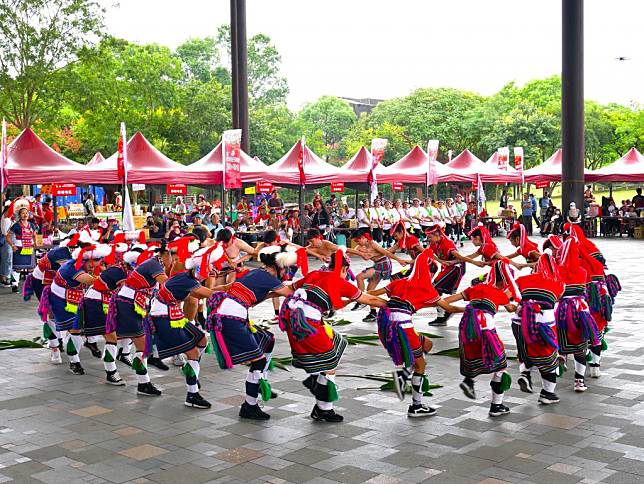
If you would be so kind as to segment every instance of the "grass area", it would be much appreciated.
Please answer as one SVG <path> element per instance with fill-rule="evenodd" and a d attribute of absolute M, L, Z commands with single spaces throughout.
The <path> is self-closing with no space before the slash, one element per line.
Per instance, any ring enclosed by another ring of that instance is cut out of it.
<path fill-rule="evenodd" d="M 621 206 L 622 200 L 631 200 L 636 194 L 635 188 L 629 189 L 621 189 L 614 189 L 612 195 L 618 207 Z M 556 207 L 561 208 L 562 206 L 561 185 L 557 184 L 551 196 L 553 203 Z M 499 208 L 499 200 L 488 200 L 486 203 L 486 208 L 489 214 L 496 215 Z M 602 186 L 601 190 L 593 191 L 596 200 L 600 205 L 602 196 L 608 197 L 610 192 Z M 520 200 L 511 199 L 510 202 L 520 214 Z M 532 188 L 532 192 L 535 193 L 537 200 L 542 196 L 543 191 Z"/>

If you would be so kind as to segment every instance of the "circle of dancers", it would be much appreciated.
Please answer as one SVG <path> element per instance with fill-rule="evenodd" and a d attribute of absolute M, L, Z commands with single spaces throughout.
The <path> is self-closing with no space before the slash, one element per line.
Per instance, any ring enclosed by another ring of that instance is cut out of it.
<path fill-rule="evenodd" d="M 272 230 L 256 248 L 244 243 L 228 227 L 218 232 L 216 239 L 190 234 L 169 243 L 148 243 L 142 232 L 117 233 L 110 244 L 98 244 L 100 235 L 88 227 L 67 238 L 36 261 L 33 229 L 27 221 L 28 207 L 19 208 L 19 220 L 11 229 L 15 269 L 28 273 L 23 290 L 25 301 L 35 294 L 52 364 L 60 365 L 65 353 L 73 375 L 84 375 L 81 357 L 84 348 L 103 361 L 106 385 L 125 386 L 116 363 L 136 373 L 138 395 L 156 397 L 163 393 L 150 379 L 148 365 L 168 370 L 162 359 L 173 357 L 186 379 L 186 406 L 205 410 L 212 406 L 202 395 L 201 358 L 210 353 L 223 370 L 246 365 L 245 393 L 239 417 L 265 421 L 271 417 L 259 404 L 277 397 L 268 380 L 276 338 L 269 329 L 253 323 L 248 314 L 253 306 L 272 298 L 279 330 L 286 333 L 294 367 L 308 374 L 303 383 L 315 401 L 310 417 L 316 421 L 341 422 L 344 418 L 333 409 L 339 395 L 336 373 L 348 342 L 328 321 L 330 315 L 350 304 L 352 311 L 367 306 L 371 309 L 363 321 L 376 323 L 379 339 L 392 361 L 394 389 L 402 402 L 408 388 L 412 389 L 408 417 L 427 417 L 438 411 L 423 400 L 429 388 L 427 357 L 433 342 L 414 328 L 414 315 L 423 308 L 434 307 L 439 313 L 429 326 L 446 326 L 454 313 L 462 313 L 458 328 L 461 388 L 467 398 L 477 399 L 476 380 L 480 375 L 489 375 L 491 391 L 489 416 L 500 417 L 511 411 L 504 403 L 504 395 L 512 385 L 504 343 L 496 329 L 495 316 L 503 309 L 511 314 L 511 328 L 518 351 L 519 371 L 515 381 L 522 392 L 536 393 L 534 376 L 537 372 L 542 383 L 536 400 L 544 406 L 559 403 L 556 386 L 572 355 L 575 393 L 587 391 L 586 377 L 600 378 L 601 358 L 616 296 L 621 288 L 615 275 L 606 273 L 606 260 L 577 223 L 567 223 L 563 238 L 550 235 L 540 247 L 528 238 L 524 226 L 515 225 L 507 237 L 516 251 L 503 256 L 484 226 L 476 226 L 468 235 L 476 250 L 462 255 L 440 226 L 425 227 L 424 234 L 413 235 L 401 222 L 389 229 L 394 244 L 387 250 L 372 239 L 368 229 L 359 229 L 353 234 L 354 248 L 337 247 L 314 229 L 308 230 L 304 248 L 283 240 Z M 467 264 L 487 268 L 487 273 L 472 280 L 469 286 L 458 292 Z M 372 261 L 372 265 L 354 276 L 349 255 Z M 308 271 L 309 255 L 325 262 L 319 270 Z M 244 262 L 255 257 L 262 267 L 250 269 Z M 403 265 L 399 273 L 392 273 L 392 259 Z M 519 276 L 519 269 L 531 270 Z"/>

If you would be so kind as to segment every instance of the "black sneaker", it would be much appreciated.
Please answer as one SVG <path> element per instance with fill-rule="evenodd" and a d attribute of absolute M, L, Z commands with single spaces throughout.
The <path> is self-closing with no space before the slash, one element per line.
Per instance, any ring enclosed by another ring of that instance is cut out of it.
<path fill-rule="evenodd" d="M 531 379 L 531 374 L 528 372 L 521 372 L 521 373 L 517 381 L 521 391 L 527 393 L 533 393 L 533 389 Z"/>
<path fill-rule="evenodd" d="M 117 356 L 117 360 L 125 364 L 126 366 L 131 367 L 133 362 L 132 358 L 130 353 L 123 353 L 120 349 L 119 352 Z"/>
<path fill-rule="evenodd" d="M 163 393 L 150 382 L 145 383 L 139 383 L 137 387 L 137 393 L 141 395 L 148 396 L 159 396 Z"/>
<path fill-rule="evenodd" d="M 343 421 L 343 416 L 336 413 L 333 409 L 329 410 L 321 410 L 316 404 L 313 409 L 310 415 L 313 420 L 318 421 L 324 421 L 332 423 L 338 423 Z"/>
<path fill-rule="evenodd" d="M 408 407 L 408 411 L 407 416 L 411 418 L 427 417 L 437 415 L 437 409 L 426 405 L 420 404 L 413 404 Z"/>
<path fill-rule="evenodd" d="M 459 386 L 467 398 L 476 399 L 476 396 L 474 384 L 473 380 L 465 379 L 460 383 L 460 385 Z"/>
<path fill-rule="evenodd" d="M 270 420 L 270 415 L 263 411 L 257 404 L 251 405 L 245 402 L 240 406 L 239 417 L 244 418 L 255 420 Z"/>
<path fill-rule="evenodd" d="M 19 288 L 17 287 L 19 286 L 12 285 L 12 293 L 17 293 Z"/>
<path fill-rule="evenodd" d="M 317 384 L 317 375 L 310 375 L 301 383 L 314 395 L 315 395 L 314 391 Z"/>
<path fill-rule="evenodd" d="M 376 320 L 376 313 L 374 312 L 370 312 L 361 320 L 364 322 L 375 322 Z"/>
<path fill-rule="evenodd" d="M 186 399 L 184 403 L 185 406 L 197 408 L 202 409 L 207 409 L 211 408 L 211 404 L 206 400 L 197 392 L 195 393 L 187 393 Z"/>
<path fill-rule="evenodd" d="M 538 402 L 547 405 L 559 403 L 560 401 L 559 397 L 554 393 L 550 392 L 548 392 L 542 389 L 539 396 Z"/>
<path fill-rule="evenodd" d="M 108 384 L 116 386 L 123 386 L 127 383 L 120 377 L 120 374 L 115 370 L 116 371 L 107 372 L 106 381 Z"/>
<path fill-rule="evenodd" d="M 496 417 L 505 415 L 509 413 L 510 409 L 506 406 L 502 404 L 491 404 L 489 412 L 490 417 Z"/>
<path fill-rule="evenodd" d="M 279 394 L 275 391 L 271 389 L 271 393 L 270 398 L 271 400 L 274 399 L 278 398 Z"/>
<path fill-rule="evenodd" d="M 432 321 L 428 322 L 429 327 L 430 326 L 441 327 L 447 326 L 447 317 L 445 316 L 440 316 L 438 317 Z"/>
<path fill-rule="evenodd" d="M 406 383 L 408 379 L 409 373 L 404 369 L 397 369 L 392 372 L 394 389 L 400 401 L 404 401 L 404 391 Z"/>
<path fill-rule="evenodd" d="M 364 307 L 366 305 L 356 302 L 354 306 L 351 309 L 351 311 L 355 311 L 360 309 Z"/>
<path fill-rule="evenodd" d="M 85 341 L 83 345 L 88 349 L 89 349 L 93 357 L 97 358 L 101 358 L 102 357 L 102 353 L 98 346 L 96 342 L 91 342 Z"/>
<path fill-rule="evenodd" d="M 83 368 L 79 362 L 75 363 L 70 363 L 70 364 L 69 368 L 72 373 L 76 375 L 84 375 L 85 373 L 84 369 Z"/>
<path fill-rule="evenodd" d="M 160 358 L 152 357 L 148 357 L 147 361 L 148 365 L 150 365 L 155 367 L 163 371 L 168 371 L 169 369 L 168 365 L 165 364 Z"/>

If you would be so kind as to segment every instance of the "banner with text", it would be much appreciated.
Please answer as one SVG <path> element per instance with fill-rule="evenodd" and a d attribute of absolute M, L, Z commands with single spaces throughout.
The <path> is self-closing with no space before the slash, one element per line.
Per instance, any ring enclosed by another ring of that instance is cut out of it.
<path fill-rule="evenodd" d="M 537 182 L 535 183 L 535 187 L 538 189 L 545 189 L 550 187 L 550 182 L 545 181 L 543 182 Z"/>
<path fill-rule="evenodd" d="M 400 192 L 404 191 L 404 186 L 402 182 L 393 182 L 392 185 L 392 190 L 396 192 Z"/>
<path fill-rule="evenodd" d="M 522 147 L 514 147 L 514 163 L 515 169 L 519 171 L 523 171 L 524 161 L 524 152 Z"/>
<path fill-rule="evenodd" d="M 509 147 L 502 147 L 497 150 L 498 161 L 498 168 L 501 170 L 507 171 L 509 158 Z"/>
<path fill-rule="evenodd" d="M 72 196 L 76 195 L 76 184 L 52 184 L 51 192 L 53 196 Z"/>
<path fill-rule="evenodd" d="M 271 193 L 273 190 L 273 184 L 270 182 L 256 182 L 256 192 L 258 193 L 262 193 L 266 194 L 267 193 Z"/>
<path fill-rule="evenodd" d="M 437 184 L 437 176 L 436 165 L 438 153 L 439 145 L 439 140 L 430 140 L 428 143 L 427 154 L 428 152 L 428 166 L 427 185 L 433 185 Z"/>
<path fill-rule="evenodd" d="M 241 175 L 240 171 L 241 149 L 242 129 L 225 130 L 222 137 L 223 141 L 222 145 L 224 165 L 224 189 L 236 189 L 242 187 Z"/>
<path fill-rule="evenodd" d="M 340 193 L 344 192 L 344 182 L 332 182 L 331 185 L 331 192 L 334 193 Z"/>
<path fill-rule="evenodd" d="M 171 195 L 186 195 L 187 193 L 187 186 L 183 184 L 167 184 L 166 187 L 166 194 Z"/>

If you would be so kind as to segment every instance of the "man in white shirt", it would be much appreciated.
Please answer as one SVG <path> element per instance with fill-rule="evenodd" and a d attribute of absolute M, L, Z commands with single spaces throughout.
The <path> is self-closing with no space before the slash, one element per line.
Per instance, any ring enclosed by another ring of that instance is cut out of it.
<path fill-rule="evenodd" d="M 375 241 L 382 244 L 384 233 L 384 218 L 383 209 L 381 206 L 381 202 L 379 198 L 374 199 L 373 207 L 369 208 L 370 219 L 372 226 L 372 236 Z"/>
<path fill-rule="evenodd" d="M 370 204 L 368 200 L 363 200 L 360 208 L 358 208 L 357 215 L 358 228 L 367 228 L 371 231 L 373 227 L 370 217 L 371 217 L 370 208 Z"/>
<path fill-rule="evenodd" d="M 3 286 L 7 287 L 11 286 L 10 279 L 12 272 L 12 262 L 13 254 L 10 246 L 6 239 L 7 234 L 14 221 L 9 217 L 7 215 L 11 201 L 7 201 L 3 209 L 2 216 L 0 220 L 0 234 L 1 232 L 0 241 L 0 282 Z"/>

